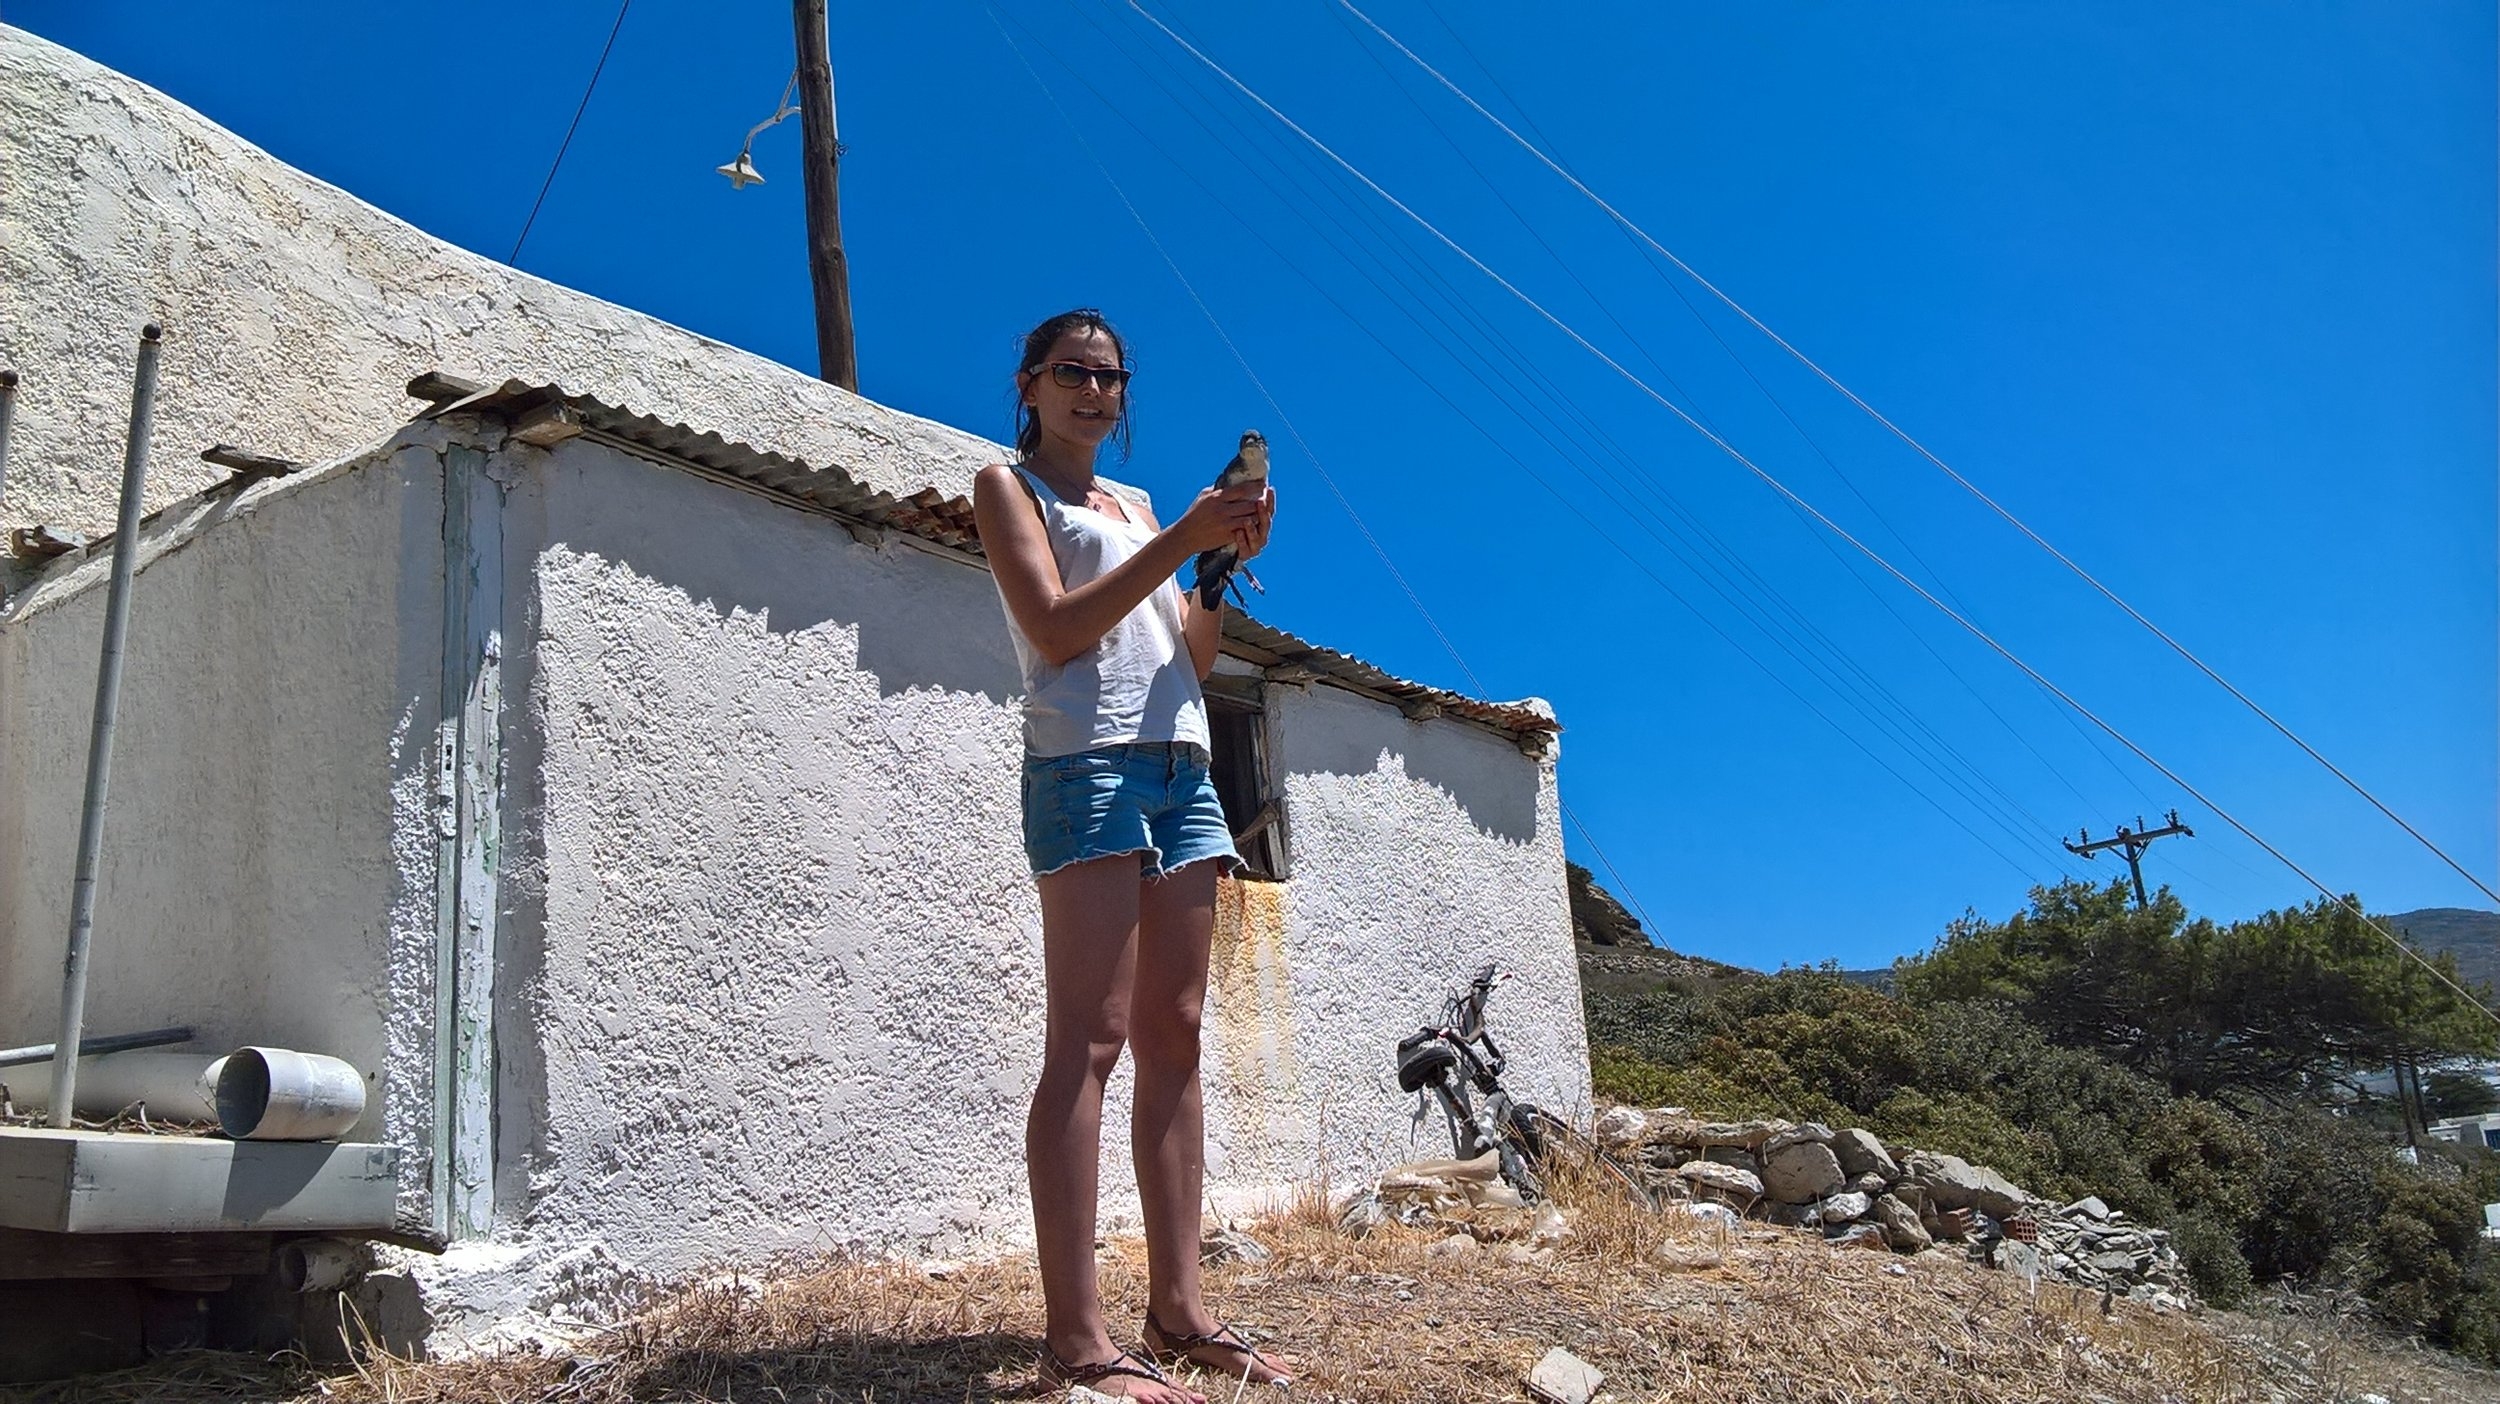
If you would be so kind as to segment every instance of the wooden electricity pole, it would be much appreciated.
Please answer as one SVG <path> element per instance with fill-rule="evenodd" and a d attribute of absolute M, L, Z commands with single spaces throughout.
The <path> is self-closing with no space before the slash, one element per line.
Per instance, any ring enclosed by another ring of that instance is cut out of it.
<path fill-rule="evenodd" d="M 794 26 L 805 167 L 804 182 L 808 252 L 816 315 L 821 379 L 857 393 L 858 379 L 846 262 L 840 226 L 838 176 L 841 149 L 837 134 L 826 0 L 794 0 Z"/>
<path fill-rule="evenodd" d="M 2176 810 L 2168 812 L 2166 827 L 2154 830 L 2143 830 L 2140 816 L 2137 831 L 2121 825 L 2111 838 L 2095 841 L 2089 839 L 2088 829 L 2080 832 L 2083 843 L 2061 840 L 2064 848 L 2089 860 L 2100 850 L 2115 848 L 2121 849 L 2130 867 L 2135 899 L 2140 909 L 2149 905 L 2140 870 L 2140 857 L 2153 840 L 2171 836 L 2194 836 L 2192 829 L 2180 822 Z"/>

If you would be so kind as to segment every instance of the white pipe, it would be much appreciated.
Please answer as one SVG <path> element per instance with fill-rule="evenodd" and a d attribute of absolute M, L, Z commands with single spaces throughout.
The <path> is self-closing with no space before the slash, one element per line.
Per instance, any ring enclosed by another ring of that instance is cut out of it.
<path fill-rule="evenodd" d="M 185 1123 L 216 1123 L 215 1085 L 226 1060 L 198 1054 L 141 1051 L 90 1056 L 80 1059 L 73 1095 L 73 1111 L 89 1118 L 108 1117 L 143 1102 L 151 1119 Z M 0 1083 L 8 1086 L 13 1101 L 21 1108 L 49 1108 L 55 1070 L 49 1060 L 0 1070 Z"/>

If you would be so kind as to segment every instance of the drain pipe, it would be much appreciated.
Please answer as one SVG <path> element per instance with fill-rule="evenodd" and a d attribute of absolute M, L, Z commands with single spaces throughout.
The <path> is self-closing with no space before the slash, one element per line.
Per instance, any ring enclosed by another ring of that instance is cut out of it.
<path fill-rule="evenodd" d="M 96 879 L 129 608 L 129 595 L 138 555 L 140 521 L 163 329 L 152 321 L 141 332 L 92 727 L 64 972 L 58 1048 L 76 1050 L 81 1042 Z M 78 1057 L 56 1057 L 47 1124 L 64 1130 L 72 1125 Z"/>
<path fill-rule="evenodd" d="M 0 497 L 5 495 L 9 434 L 20 376 L 14 369 L 0 369 Z"/>

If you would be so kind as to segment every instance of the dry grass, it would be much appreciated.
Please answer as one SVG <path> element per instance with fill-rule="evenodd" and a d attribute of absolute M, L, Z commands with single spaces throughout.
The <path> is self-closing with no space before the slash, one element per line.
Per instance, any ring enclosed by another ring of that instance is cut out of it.
<path fill-rule="evenodd" d="M 1725 1235 L 1637 1205 L 1613 1177 L 1583 1162 L 1553 1177 L 1574 1232 L 1536 1261 L 1521 1237 L 1525 1216 L 1481 1210 L 1472 1229 L 1490 1244 L 1462 1254 L 1435 1248 L 1452 1230 L 1383 1227 L 1358 1240 L 1342 1232 L 1325 1200 L 1306 1193 L 1253 1228 L 1272 1260 L 1210 1270 L 1210 1293 L 1220 1310 L 1304 1360 L 1295 1399 L 1386 1404 L 1522 1400 L 1524 1373 L 1551 1346 L 1562 1345 L 1607 1372 L 1606 1393 L 1622 1404 L 1804 1404 L 1875 1401 L 1939 1404 L 2280 1400 L 2349 1397 L 2368 1372 L 2355 1358 L 2336 1362 L 2335 1396 L 2315 1393 L 2325 1380 L 2223 1318 L 2163 1314 L 2046 1284 L 2038 1288 L 1948 1259 L 1832 1249 L 1811 1236 L 1761 1228 Z M 517 1352 L 432 1364 L 375 1356 L 318 1374 L 298 1362 L 172 1362 L 45 1396 L 46 1404 L 152 1404 L 161 1400 L 330 1399 L 355 1404 L 461 1401 L 990 1401 L 1041 1397 L 1031 1369 L 1042 1317 L 1032 1265 L 1020 1259 L 929 1274 L 898 1263 L 838 1263 L 755 1286 L 694 1288 L 561 1354 Z M 1145 1294 L 1142 1250 L 1122 1240 L 1102 1252 L 1104 1290 L 1120 1324 L 1131 1324 Z M 2414 1393 L 2371 1384 L 2393 1398 L 2465 1399 L 2470 1393 Z M 1234 1397 L 1230 1380 L 1198 1381 L 1219 1402 Z"/>

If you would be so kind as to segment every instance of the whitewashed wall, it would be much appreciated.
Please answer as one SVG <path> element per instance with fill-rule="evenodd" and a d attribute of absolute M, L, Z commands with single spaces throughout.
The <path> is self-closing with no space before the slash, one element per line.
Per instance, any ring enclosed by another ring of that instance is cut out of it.
<path fill-rule="evenodd" d="M 1042 1025 L 1038 911 L 1018 842 L 1016 676 L 992 582 L 978 565 L 895 538 L 867 546 L 827 519 L 578 438 L 552 452 L 507 445 L 486 463 L 503 495 L 504 787 L 496 996 L 495 1218 L 492 1239 L 418 1264 L 437 1332 L 475 1337 L 498 1323 L 602 1312 L 636 1283 L 831 1248 L 960 1255 L 1028 1238 L 1019 1137 Z M 138 589 L 90 1009 L 95 1028 L 195 1022 L 209 1048 L 262 1040 L 345 1055 L 378 1077 L 368 1133 L 410 1148 L 411 1209 L 423 1211 L 433 1112 L 436 858 L 429 749 L 442 690 L 443 437 L 429 427 L 374 455 L 234 498 L 176 506 L 153 530 Z M 1330 687 L 1269 689 L 1270 725 L 1293 841 L 1294 877 L 1235 906 L 1214 957 L 1208 1059 L 1211 1190 L 1227 1204 L 1269 1203 L 1323 1173 L 1344 1185 L 1412 1152 L 1389 1049 L 1477 959 L 1496 955 L 1524 975 L 1494 1006 L 1523 1094 L 1570 1109 L 1587 1098 L 1550 764 L 1458 721 L 1420 722 Z M 0 623 L 0 1039 L 49 1037 L 103 583 L 102 561 L 56 569 Z M 1134 1221 L 1122 1074 L 1105 1134 L 1106 1221 Z"/>
<path fill-rule="evenodd" d="M 931 485 L 962 495 L 989 451 L 978 438 L 885 408 L 745 352 L 459 249 L 289 166 L 156 90 L 42 39 L 0 24 L 0 363 L 24 373 L 0 527 L 40 520 L 91 530 L 112 524 L 137 329 L 151 319 L 168 325 L 150 506 L 176 500 L 214 480 L 195 455 L 218 441 L 312 462 L 354 451 L 409 415 L 404 383 L 425 370 L 556 383 L 672 421 L 716 429 L 808 463 L 841 465 L 866 483 L 900 493 Z"/>
<path fill-rule="evenodd" d="M 211 1054 L 258 1042 L 343 1056 L 370 1076 L 369 1112 L 355 1135 L 404 1144 L 419 1168 L 430 1141 L 435 883 L 426 780 L 439 693 L 442 554 L 439 459 L 421 445 L 171 510 L 145 533 L 146 562 L 136 576 L 97 899 L 86 1016 L 90 1034 L 189 1024 Z M 62 562 L 0 616 L 0 1045 L 54 1039 L 109 561 Z"/>
<path fill-rule="evenodd" d="M 1589 1106 L 1587 1052 L 1565 891 L 1554 760 L 1529 758 L 1506 738 L 1454 720 L 1411 721 L 1392 707 L 1327 686 L 1268 686 L 1266 703 L 1289 826 L 1292 877 L 1285 886 L 1284 1009 L 1273 1021 L 1289 1024 L 1301 1115 L 1252 1161 L 1264 1173 L 1310 1173 L 1315 1161 L 1357 1177 L 1390 1162 L 1449 1153 L 1437 1114 L 1417 1138 L 1393 1077 L 1395 1040 L 1437 1016 L 1443 997 L 1488 958 L 1519 977 L 1497 990 L 1489 1006 L 1490 1024 L 1512 1065 L 1503 1082 L 1516 1095 L 1567 1115 Z M 1307 1146 L 1308 1128 L 1325 1125 L 1326 1142 Z"/>

